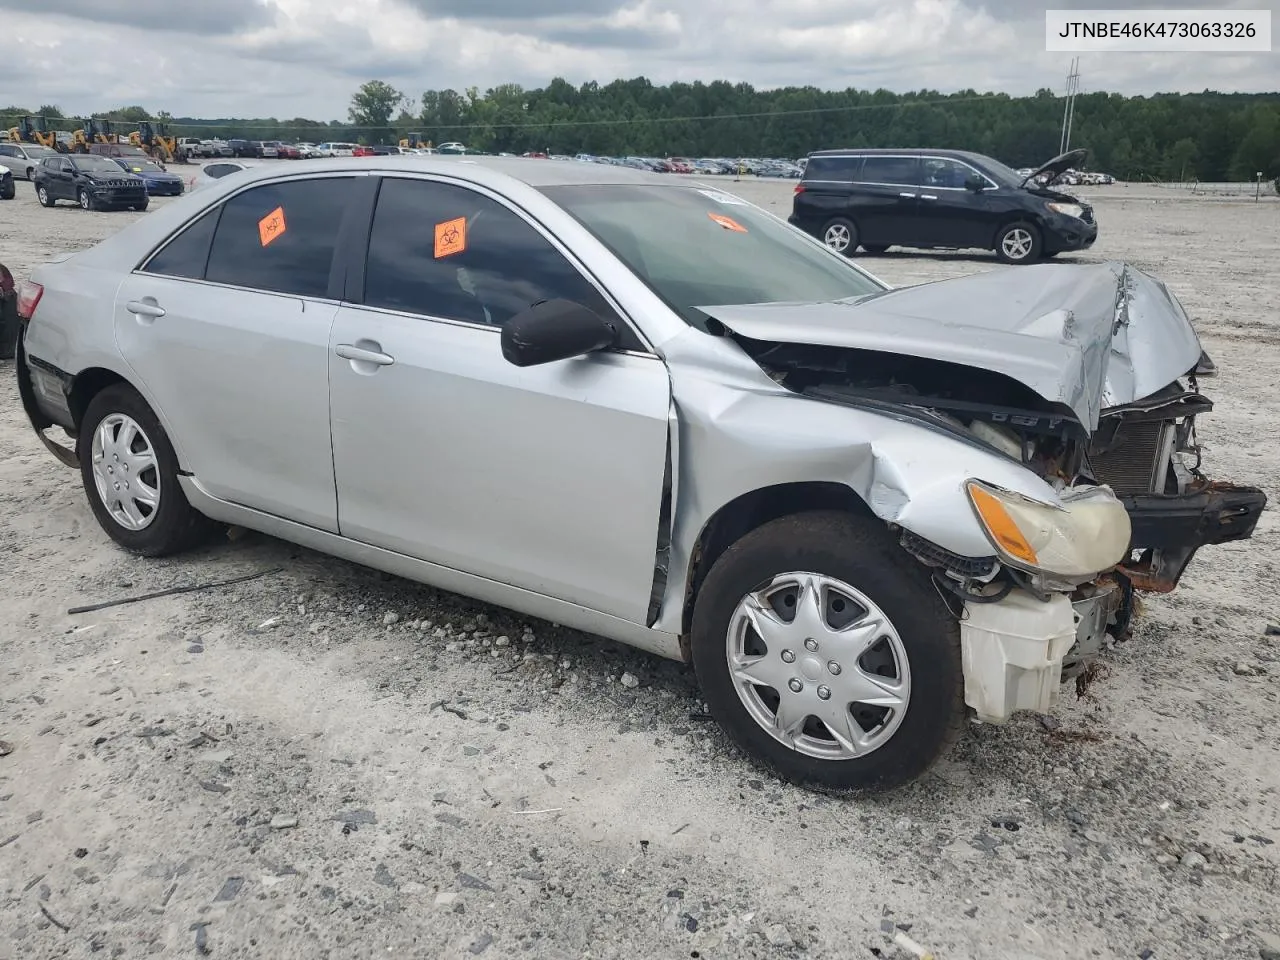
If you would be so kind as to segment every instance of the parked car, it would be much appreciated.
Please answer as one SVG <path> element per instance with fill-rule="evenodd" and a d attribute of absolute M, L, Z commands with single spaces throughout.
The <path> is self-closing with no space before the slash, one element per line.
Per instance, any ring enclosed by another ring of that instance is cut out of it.
<path fill-rule="evenodd" d="M 178 139 L 176 143 L 177 151 L 185 153 L 188 158 L 196 158 L 204 156 L 204 151 L 203 142 L 200 138 L 192 137 L 184 137 Z"/>
<path fill-rule="evenodd" d="M 147 209 L 148 198 L 145 180 L 122 169 L 116 159 L 109 156 L 91 154 L 85 155 L 71 154 L 45 158 L 35 170 L 34 182 L 37 199 L 44 207 L 54 207 L 59 200 L 74 201 L 84 210 L 128 209 L 141 211 Z"/>
<path fill-rule="evenodd" d="M 2 264 L 0 264 L 0 360 L 13 359 L 16 355 L 18 339 L 21 329 L 21 321 L 18 315 L 16 284 L 11 272 Z M 12 182 L 12 173 L 5 168 L 3 172 Z"/>
<path fill-rule="evenodd" d="M 140 147 L 125 143 L 112 143 L 106 144 L 96 143 L 89 146 L 89 151 L 91 155 L 106 157 L 114 159 L 120 159 L 143 160 L 150 159 L 146 151 Z"/>
<path fill-rule="evenodd" d="M 44 146 L 21 143 L 0 143 L 0 166 L 12 172 L 13 176 L 31 180 L 35 169 L 43 159 L 59 155 L 52 149 Z"/>
<path fill-rule="evenodd" d="M 310 159 L 318 157 L 316 145 L 308 142 L 299 142 L 296 146 L 301 159 Z"/>
<path fill-rule="evenodd" d="M 347 157 L 351 156 L 355 145 L 350 143 L 338 142 L 327 142 L 318 145 L 315 150 L 316 157 Z"/>
<path fill-rule="evenodd" d="M 279 149 L 281 145 L 280 141 L 271 140 L 263 142 L 261 156 L 264 158 L 279 158 Z"/>
<path fill-rule="evenodd" d="M 180 196 L 184 191 L 184 182 L 181 176 L 167 171 L 164 167 L 152 160 L 140 160 L 136 158 L 115 158 L 117 163 L 124 170 L 142 178 L 149 196 Z"/>
<path fill-rule="evenodd" d="M 375 155 L 374 147 L 363 145 L 353 145 L 352 152 L 352 157 L 371 157 Z"/>
<path fill-rule="evenodd" d="M 966 705 L 987 723 L 1054 706 L 1063 674 L 1098 655 L 1108 630 L 1124 634 L 1134 614 L 1134 590 L 1171 590 L 1200 547 L 1250 537 L 1267 500 L 1261 490 L 1212 481 L 1202 473 L 1193 420 L 1212 407 L 1197 385 L 1208 360 L 1184 311 L 1163 283 L 1123 263 L 1027 266 L 895 290 L 765 211 L 703 184 L 602 165 L 482 157 L 470 164 L 411 156 L 246 172 L 129 225 L 99 244 L 34 269 L 18 296 L 26 328 L 18 371 L 23 408 L 53 454 L 79 470 L 91 509 L 108 537 L 143 557 L 176 553 L 204 540 L 213 522 L 235 524 L 693 664 L 706 703 L 729 735 L 762 765 L 796 782 L 828 789 L 878 789 L 918 777 L 964 729 Z M 78 439 L 75 451 L 53 439 L 55 424 Z"/>
<path fill-rule="evenodd" d="M 261 143 L 242 139 L 231 139 L 226 142 L 231 151 L 232 158 L 255 158 L 261 156 Z"/>
<path fill-rule="evenodd" d="M 296 145 L 281 143 L 277 147 L 277 157 L 280 159 L 298 160 L 303 158 L 300 150 Z"/>
<path fill-rule="evenodd" d="M 1024 265 L 1066 251 L 1089 249 L 1099 233 L 1091 206 L 1078 198 L 1037 185 L 1036 176 L 1054 176 L 1085 156 L 1083 150 L 1070 151 L 1023 177 L 991 157 L 960 151 L 938 150 L 830 150 L 811 153 L 801 182 L 796 187 L 790 221 L 837 251 L 851 256 L 859 246 L 871 253 L 881 253 L 895 245 L 929 248 L 973 248 L 994 250 L 1000 261 Z"/>
<path fill-rule="evenodd" d="M 252 168 L 257 165 L 254 160 L 220 160 L 204 164 L 189 183 L 189 188 L 193 190 L 205 187 L 231 174 Z"/>
<path fill-rule="evenodd" d="M 11 200 L 15 198 L 16 194 L 16 185 L 14 175 L 12 171 L 6 167 L 0 167 L 0 200 Z"/>

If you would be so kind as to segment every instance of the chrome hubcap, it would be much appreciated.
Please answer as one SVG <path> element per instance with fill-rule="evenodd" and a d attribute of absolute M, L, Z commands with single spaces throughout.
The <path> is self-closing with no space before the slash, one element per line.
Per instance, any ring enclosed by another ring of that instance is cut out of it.
<path fill-rule="evenodd" d="M 80 194 L 80 205 L 87 210 L 90 206 L 90 199 L 88 193 L 82 190 Z"/>
<path fill-rule="evenodd" d="M 851 240 L 850 231 L 844 225 L 836 224 L 829 227 L 825 234 L 824 240 L 827 245 L 834 250 L 842 252 L 848 248 Z"/>
<path fill-rule="evenodd" d="M 843 581 L 814 573 L 796 572 L 782 574 L 741 600 L 730 619 L 726 651 L 735 690 L 750 716 L 770 735 L 789 748 L 814 758 L 836 760 L 866 755 L 884 745 L 900 726 L 910 700 L 910 671 L 905 649 L 889 618 L 867 596 Z"/>
<path fill-rule="evenodd" d="M 1002 250 L 1009 259 L 1017 260 L 1026 258 L 1030 253 L 1032 248 L 1032 237 L 1026 229 L 1016 228 L 1007 232 L 1002 239 Z"/>
<path fill-rule="evenodd" d="M 151 442 L 136 421 L 124 414 L 111 414 L 101 421 L 93 435 L 91 451 L 93 476 L 100 499 L 107 511 L 120 526 L 132 531 L 142 530 L 152 522 L 156 514 L 161 493 L 157 459 Z"/>

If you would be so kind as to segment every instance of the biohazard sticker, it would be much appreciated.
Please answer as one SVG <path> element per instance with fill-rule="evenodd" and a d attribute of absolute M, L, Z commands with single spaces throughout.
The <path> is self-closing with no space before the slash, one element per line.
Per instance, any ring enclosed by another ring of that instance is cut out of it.
<path fill-rule="evenodd" d="M 729 231 L 740 233 L 748 233 L 747 229 L 731 217 L 713 212 L 708 212 L 708 217 L 713 221 Z"/>
<path fill-rule="evenodd" d="M 287 230 L 287 224 L 285 214 L 282 207 L 277 207 L 258 222 L 260 242 L 264 248 L 284 234 Z"/>
<path fill-rule="evenodd" d="M 440 223 L 435 226 L 434 245 L 434 257 L 438 259 L 466 251 L 466 218 L 459 218 L 454 220 Z"/>

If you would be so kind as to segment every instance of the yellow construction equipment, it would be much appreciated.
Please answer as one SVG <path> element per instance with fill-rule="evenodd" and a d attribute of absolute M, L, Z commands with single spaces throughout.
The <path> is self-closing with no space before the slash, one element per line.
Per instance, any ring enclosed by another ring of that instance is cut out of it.
<path fill-rule="evenodd" d="M 44 117 L 25 116 L 20 118 L 18 126 L 11 128 L 7 131 L 7 139 L 12 142 L 36 144 L 52 149 L 59 149 L 57 131 L 49 130 Z"/>
<path fill-rule="evenodd" d="M 111 121 L 99 118 L 91 118 L 86 122 L 88 142 L 92 144 L 117 144 L 121 141 L 119 135 L 113 131 Z"/>
<path fill-rule="evenodd" d="M 178 149 L 176 137 L 169 136 L 165 124 L 151 121 L 140 121 L 136 132 L 130 134 L 130 143 L 142 147 L 158 162 L 170 162 L 175 160 L 180 163 L 187 163 L 186 151 Z"/>

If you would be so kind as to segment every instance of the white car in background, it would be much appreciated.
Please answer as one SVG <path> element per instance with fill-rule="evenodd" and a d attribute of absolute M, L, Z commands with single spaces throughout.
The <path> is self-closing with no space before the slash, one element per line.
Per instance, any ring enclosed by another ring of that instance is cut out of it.
<path fill-rule="evenodd" d="M 317 150 L 317 145 L 306 142 L 299 142 L 295 145 L 299 153 L 301 159 L 308 159 L 323 156 Z"/>
<path fill-rule="evenodd" d="M 325 157 L 329 158 L 338 157 L 349 157 L 353 155 L 354 144 L 342 142 L 327 142 L 320 144 L 313 149 L 312 155 L 316 157 Z"/>
<path fill-rule="evenodd" d="M 218 181 L 227 176 L 259 165 L 255 160 L 237 159 L 217 159 L 202 165 L 191 177 L 185 179 L 187 190 L 196 190 Z"/>

